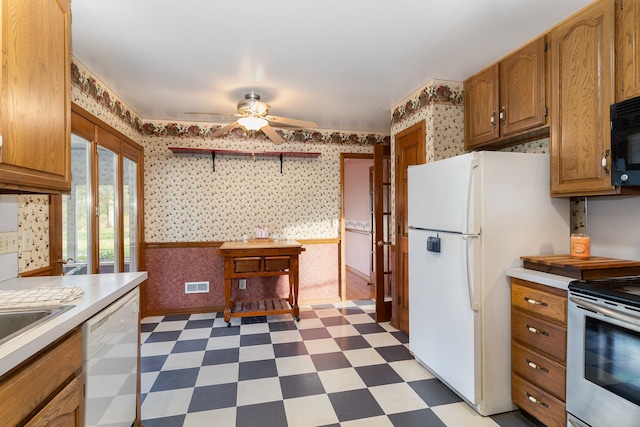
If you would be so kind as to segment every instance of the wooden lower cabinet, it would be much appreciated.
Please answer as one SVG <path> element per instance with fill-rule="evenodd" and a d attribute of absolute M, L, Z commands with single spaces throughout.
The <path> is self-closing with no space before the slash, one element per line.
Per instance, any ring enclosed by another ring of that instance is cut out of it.
<path fill-rule="evenodd" d="M 80 330 L 75 330 L 30 359 L 14 370 L 0 377 L 0 418 L 3 426 L 25 425 L 30 426 L 80 426 L 84 424 L 82 419 L 84 378 L 82 371 L 82 335 Z"/>
<path fill-rule="evenodd" d="M 565 405 L 566 393 L 567 303 L 567 291 L 519 279 L 511 278 L 511 327 L 512 333 L 511 352 L 512 374 L 512 399 L 516 405 L 549 427 L 566 426 L 566 409 Z"/>

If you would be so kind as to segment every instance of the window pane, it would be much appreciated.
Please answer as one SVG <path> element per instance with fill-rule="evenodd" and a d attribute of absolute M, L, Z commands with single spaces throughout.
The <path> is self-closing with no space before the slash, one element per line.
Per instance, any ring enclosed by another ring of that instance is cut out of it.
<path fill-rule="evenodd" d="M 103 147 L 99 147 L 98 150 L 98 195 L 99 199 L 98 208 L 98 227 L 99 273 L 108 273 L 119 272 L 117 263 L 118 255 L 118 237 L 117 233 L 118 227 L 118 205 L 117 170 L 118 158 L 117 154 Z"/>
<path fill-rule="evenodd" d="M 71 153 L 72 180 L 70 195 L 62 195 L 62 259 L 72 259 L 62 268 L 67 275 L 80 274 L 87 274 L 92 272 L 91 257 L 91 175 L 90 170 L 91 160 L 90 156 L 91 150 L 91 142 L 72 133 L 71 138 Z"/>
<path fill-rule="evenodd" d="M 124 250 L 124 271 L 138 271 L 137 228 L 137 163 L 127 158 L 123 158 L 123 204 Z"/>

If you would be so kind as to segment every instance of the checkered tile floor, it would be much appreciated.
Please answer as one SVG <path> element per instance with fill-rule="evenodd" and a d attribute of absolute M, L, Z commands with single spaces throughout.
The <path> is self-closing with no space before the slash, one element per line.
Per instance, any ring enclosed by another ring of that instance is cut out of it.
<path fill-rule="evenodd" d="M 145 427 L 199 426 L 244 427 L 383 426 L 532 427 L 518 412 L 483 418 L 414 360 L 408 350 L 408 336 L 385 323 L 375 323 L 372 316 L 375 307 L 371 301 L 351 301 L 341 304 L 301 308 L 300 322 L 295 322 L 291 315 L 233 318 L 229 328 L 219 313 L 144 318 L 142 326 L 141 372 L 142 392 L 142 416 Z"/>

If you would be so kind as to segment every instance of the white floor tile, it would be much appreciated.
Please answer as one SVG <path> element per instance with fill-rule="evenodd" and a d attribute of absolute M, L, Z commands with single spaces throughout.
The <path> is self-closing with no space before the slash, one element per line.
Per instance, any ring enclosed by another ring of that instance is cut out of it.
<path fill-rule="evenodd" d="M 305 345 L 309 354 L 316 354 L 336 352 L 342 351 L 333 338 L 328 338 L 326 339 L 318 339 L 305 341 Z"/>
<path fill-rule="evenodd" d="M 228 336 L 210 337 L 205 350 L 213 350 L 234 348 L 238 348 L 240 344 L 240 335 L 234 335 Z"/>
<path fill-rule="evenodd" d="M 284 405 L 287 418 L 288 427 L 315 427 L 337 423 L 338 419 L 327 395 L 317 395 L 284 400 Z"/>
<path fill-rule="evenodd" d="M 237 406 L 241 406 L 282 400 L 283 398 L 279 380 L 277 377 L 243 381 L 238 382 L 237 397 Z"/>
<path fill-rule="evenodd" d="M 174 390 L 154 392 L 147 395 L 142 404 L 141 410 L 144 419 L 151 419 L 179 415 L 187 413 L 193 392 L 193 388 L 183 388 Z"/>
<path fill-rule="evenodd" d="M 187 329 L 183 330 L 178 339 L 180 341 L 199 339 L 209 339 L 211 332 L 211 328 L 196 328 L 194 329 Z"/>
<path fill-rule="evenodd" d="M 345 356 L 354 367 L 375 365 L 382 364 L 386 363 L 386 361 L 375 349 L 371 348 L 365 348 L 363 349 L 348 350 L 343 352 Z"/>
<path fill-rule="evenodd" d="M 141 380 L 140 378 L 141 386 L 141 394 L 145 394 L 148 393 L 159 375 L 159 370 L 154 372 L 145 372 L 140 374 Z"/>
<path fill-rule="evenodd" d="M 322 328 L 325 326 L 319 318 L 310 318 L 308 319 L 301 319 L 297 326 L 298 329 L 305 329 Z"/>
<path fill-rule="evenodd" d="M 301 374 L 315 372 L 316 370 L 310 355 L 300 355 L 298 356 L 294 356 L 278 358 L 276 360 L 276 364 L 279 376 L 285 376 Z"/>
<path fill-rule="evenodd" d="M 327 370 L 318 372 L 318 377 L 319 375 L 326 393 L 331 393 L 366 388 L 366 385 L 357 373 L 354 368 L 342 368 L 344 369 Z"/>
<path fill-rule="evenodd" d="M 240 327 L 241 335 L 245 335 L 265 333 L 269 333 L 269 328 L 267 323 L 256 323 L 258 324 L 253 324 L 241 325 Z"/>
<path fill-rule="evenodd" d="M 484 417 L 477 412 L 466 403 L 464 401 L 452 404 L 435 406 L 431 408 L 434 413 L 448 426 L 465 427 L 498 427 L 498 424 L 489 417 Z"/>
<path fill-rule="evenodd" d="M 386 332 L 381 332 L 383 333 L 363 334 L 362 336 L 371 346 L 376 347 L 399 345 L 401 343 L 393 336 Z"/>
<path fill-rule="evenodd" d="M 371 387 L 368 389 L 386 414 L 391 414 L 424 409 L 428 407 L 424 401 L 417 395 L 409 385 L 403 382 L 403 383 L 390 384 L 381 386 Z"/>
<path fill-rule="evenodd" d="M 281 331 L 271 332 L 271 340 L 273 344 L 283 343 L 298 342 L 302 341 L 302 338 L 298 330 L 289 330 L 285 331 Z"/>
<path fill-rule="evenodd" d="M 175 341 L 162 341 L 164 342 L 144 343 L 141 347 L 141 357 L 154 356 L 162 355 L 166 355 L 170 353 L 175 345 Z"/>
<path fill-rule="evenodd" d="M 236 407 L 231 408 L 225 408 L 216 410 L 196 412 L 187 414 L 182 427 L 191 427 L 216 426 L 236 426 Z"/>
<path fill-rule="evenodd" d="M 335 338 L 340 337 L 355 336 L 360 334 L 354 326 L 350 325 L 339 325 L 335 326 L 330 326 L 326 328 L 330 335 Z"/>
<path fill-rule="evenodd" d="M 179 331 L 183 330 L 186 325 L 187 321 L 185 320 L 178 321 L 163 321 L 155 328 L 153 332 L 175 331 Z"/>
<path fill-rule="evenodd" d="M 434 378 L 434 377 L 429 371 L 414 360 L 405 360 L 401 361 L 391 362 L 389 364 L 400 376 L 403 380 L 408 382 L 413 381 L 422 380 Z"/>
<path fill-rule="evenodd" d="M 274 359 L 275 357 L 273 346 L 272 344 L 267 344 L 263 345 L 255 345 L 240 347 L 239 352 L 239 361 L 242 362 L 262 360 L 270 359 Z"/>
<path fill-rule="evenodd" d="M 231 363 L 229 364 L 223 364 L 204 366 L 200 368 L 195 386 L 198 387 L 222 384 L 233 383 L 238 381 L 239 365 L 238 363 Z"/>
<path fill-rule="evenodd" d="M 361 419 L 353 420 L 340 423 L 340 427 L 393 427 L 392 422 L 385 416 L 376 417 Z"/>
<path fill-rule="evenodd" d="M 204 358 L 205 351 L 194 351 L 196 352 L 191 352 L 170 354 L 167 358 L 162 368 L 163 371 L 200 367 Z"/>

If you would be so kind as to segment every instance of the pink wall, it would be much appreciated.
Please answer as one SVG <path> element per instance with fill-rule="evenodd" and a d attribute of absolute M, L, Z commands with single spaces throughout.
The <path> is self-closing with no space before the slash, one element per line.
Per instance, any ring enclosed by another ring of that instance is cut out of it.
<path fill-rule="evenodd" d="M 216 254 L 216 247 L 151 247 L 145 250 L 146 269 L 148 274 L 143 312 L 146 316 L 166 313 L 210 311 L 224 306 L 223 276 L 223 258 Z M 339 259 L 338 244 L 304 244 L 305 251 L 299 256 L 299 303 L 304 304 L 306 300 L 337 300 L 339 296 Z M 288 297 L 288 278 L 283 277 L 263 277 L 247 278 L 247 290 L 239 290 L 236 280 L 233 284 L 233 296 L 239 299 L 258 299 L 268 297 Z M 210 281 L 210 293 L 184 294 L 185 282 Z"/>

